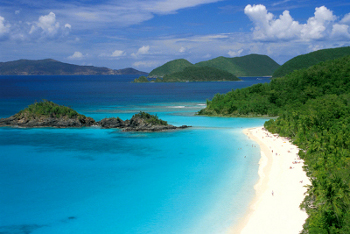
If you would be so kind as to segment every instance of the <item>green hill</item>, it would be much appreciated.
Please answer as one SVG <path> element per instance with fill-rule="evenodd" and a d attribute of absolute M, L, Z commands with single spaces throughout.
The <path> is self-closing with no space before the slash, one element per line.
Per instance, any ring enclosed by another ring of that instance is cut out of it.
<path fill-rule="evenodd" d="M 175 72 L 179 72 L 183 71 L 186 67 L 193 66 L 193 64 L 188 61 L 184 59 L 176 59 L 178 60 L 173 60 L 168 62 L 161 66 L 154 69 L 149 73 L 149 77 L 162 77 L 165 75 L 170 74 Z"/>
<path fill-rule="evenodd" d="M 280 65 L 278 64 L 268 56 L 266 55 L 252 54 L 240 57 L 228 58 L 222 56 L 211 60 L 200 62 L 195 64 L 195 66 L 203 66 L 214 67 L 223 70 L 227 71 L 239 77 L 242 76 L 271 76 L 273 73 Z"/>
<path fill-rule="evenodd" d="M 212 81 L 235 81 L 239 80 L 236 76 L 226 71 L 211 67 L 196 67 L 190 66 L 192 67 L 186 67 L 183 71 L 179 72 L 172 73 L 164 76 L 163 78 L 163 82 L 185 82 Z"/>
<path fill-rule="evenodd" d="M 22 59 L 22 60 L 11 61 L 7 62 L 0 62 L 0 75 L 115 75 L 134 74 L 145 75 L 148 73 L 138 71 L 132 68 L 129 68 L 117 70 L 110 69 L 105 67 L 83 66 L 76 65 L 72 64 L 64 63 L 51 59 L 35 60 L 26 60 Z"/>
<path fill-rule="evenodd" d="M 216 94 L 213 99 L 207 103 L 207 108 L 202 110 L 199 114 L 212 115 L 237 116 L 279 116 L 283 111 L 303 105 L 309 99 L 314 98 L 328 94 L 336 94 L 338 95 L 350 92 L 350 56 L 341 59 L 328 61 L 320 63 L 307 69 L 298 70 L 282 78 L 273 79 L 270 83 L 260 84 L 254 85 L 245 89 L 240 89 L 232 91 L 226 94 Z"/>
<path fill-rule="evenodd" d="M 194 65 L 188 61 L 184 59 L 179 59 L 168 62 L 165 64 L 152 70 L 149 74 L 149 77 L 162 77 L 168 74 L 179 72 L 183 71 L 185 68 L 194 66 L 199 67 L 211 67 L 216 68 L 220 70 L 226 71 L 238 77 L 241 76 L 272 76 L 273 72 L 281 65 L 278 64 L 268 56 L 266 55 L 251 54 L 245 56 L 232 58 L 228 58 L 220 56 L 211 60 L 199 62 Z"/>
<path fill-rule="evenodd" d="M 341 48 L 326 49 L 313 52 L 295 57 L 285 63 L 281 66 L 273 73 L 273 77 L 280 77 L 284 76 L 289 73 L 300 69 L 307 68 L 321 62 L 338 58 L 350 55 L 350 47 L 339 47 Z"/>
<path fill-rule="evenodd" d="M 305 163 L 304 169 L 311 182 L 307 187 L 307 191 L 300 208 L 306 210 L 308 217 L 300 233 L 318 234 L 323 233 L 333 234 L 350 233 L 350 55 L 338 59 L 326 61 L 305 69 L 295 71 L 282 78 L 275 78 L 269 83 L 255 85 L 242 89 L 237 89 L 226 94 L 216 94 L 212 100 L 207 102 L 207 108 L 199 112 L 200 114 L 230 116 L 280 116 L 265 122 L 264 127 L 272 133 L 277 133 L 281 136 L 290 138 L 293 143 L 301 149 L 298 154 Z"/>

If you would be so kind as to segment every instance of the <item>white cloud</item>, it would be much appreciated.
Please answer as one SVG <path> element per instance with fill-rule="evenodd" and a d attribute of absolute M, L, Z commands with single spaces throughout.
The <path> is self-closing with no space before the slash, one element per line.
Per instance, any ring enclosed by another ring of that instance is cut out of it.
<path fill-rule="evenodd" d="M 243 49 L 239 49 L 241 50 L 235 51 L 230 50 L 228 53 L 229 56 L 232 57 L 236 57 L 240 55 L 243 51 Z"/>
<path fill-rule="evenodd" d="M 52 12 L 51 12 L 47 15 L 41 16 L 39 17 L 39 21 L 37 24 L 37 26 L 41 28 L 45 34 L 49 35 L 50 36 L 54 36 L 57 32 L 59 28 L 59 22 L 56 22 L 56 17 L 54 13 Z"/>
<path fill-rule="evenodd" d="M 119 57 L 127 55 L 126 54 L 124 51 L 120 50 L 115 50 L 112 54 L 111 56 L 114 57 Z"/>
<path fill-rule="evenodd" d="M 141 46 L 143 47 L 139 48 L 137 54 L 147 54 L 149 52 L 150 46 Z"/>
<path fill-rule="evenodd" d="M 15 13 L 16 15 L 20 14 L 20 10 L 16 10 Z"/>
<path fill-rule="evenodd" d="M 346 14 L 342 20 L 341 19 L 340 23 L 345 24 L 349 24 L 350 26 L 350 13 L 349 13 L 347 14 Z"/>
<path fill-rule="evenodd" d="M 149 68 L 150 67 L 154 67 L 160 64 L 158 63 L 160 62 L 154 61 L 137 61 L 139 62 L 134 62 L 133 65 L 135 67 L 145 67 Z"/>
<path fill-rule="evenodd" d="M 245 13 L 255 25 L 253 32 L 254 39 L 263 41 L 274 40 L 289 40 L 296 39 L 305 41 L 323 39 L 329 36 L 332 29 L 333 22 L 336 20 L 336 16 L 334 16 L 332 11 L 323 6 L 315 8 L 314 16 L 309 18 L 306 24 L 301 24 L 293 19 L 287 10 L 282 13 L 279 18 L 275 18 L 273 14 L 268 12 L 264 5 L 258 4 L 260 5 L 247 5 L 244 10 Z"/>
<path fill-rule="evenodd" d="M 70 30 L 71 30 L 71 25 L 67 23 L 62 27 L 61 27 L 59 22 L 56 21 L 56 17 L 55 13 L 51 12 L 47 15 L 44 15 L 39 17 L 38 21 L 36 22 L 31 23 L 31 28 L 29 32 L 29 35 L 33 38 L 52 38 L 66 36 L 68 35 Z"/>
<path fill-rule="evenodd" d="M 334 24 L 333 27 L 331 35 L 334 38 L 341 38 L 343 37 L 345 39 L 350 39 L 349 26 L 350 25 L 340 24 Z"/>
<path fill-rule="evenodd" d="M 138 1 L 141 6 L 141 8 L 156 14 L 164 14 L 175 13 L 177 10 L 196 6 L 220 1 L 222 0 L 175 0 L 177 1 L 171 0 L 164 0 L 160 1 L 154 0 L 156 1 L 146 1 L 148 2 L 142 1 Z"/>
<path fill-rule="evenodd" d="M 80 52 L 79 51 L 75 51 L 73 55 L 69 56 L 68 59 L 80 59 L 84 58 L 84 55 Z"/>
<path fill-rule="evenodd" d="M 140 47 L 136 53 L 135 53 L 130 54 L 134 57 L 138 57 L 140 55 L 144 55 L 149 53 L 150 47 L 151 46 L 146 45 L 148 46 L 142 46 L 141 49 Z"/>
<path fill-rule="evenodd" d="M 0 38 L 4 36 L 5 34 L 9 33 L 10 29 L 10 25 L 5 23 L 5 18 L 1 16 L 0 17 Z"/>
<path fill-rule="evenodd" d="M 180 53 L 184 53 L 186 50 L 186 48 L 185 47 L 181 47 L 179 50 Z"/>

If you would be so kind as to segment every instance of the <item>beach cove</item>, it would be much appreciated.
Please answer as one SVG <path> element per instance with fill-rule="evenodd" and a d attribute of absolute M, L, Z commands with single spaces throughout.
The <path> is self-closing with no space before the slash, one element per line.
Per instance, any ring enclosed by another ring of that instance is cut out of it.
<path fill-rule="evenodd" d="M 303 168 L 303 161 L 298 156 L 299 149 L 287 139 L 270 133 L 263 127 L 244 129 L 245 135 L 259 144 L 261 151 L 261 158 L 259 162 L 259 182 L 254 186 L 256 193 L 255 197 L 251 203 L 250 207 L 245 216 L 241 219 L 239 224 L 232 230 L 232 233 L 251 234 L 276 234 L 282 233 L 289 234 L 294 234 L 300 232 L 307 216 L 306 212 L 301 210 L 298 205 L 303 201 L 307 186 L 310 182 Z"/>
<path fill-rule="evenodd" d="M 136 77 L 89 76 L 59 77 L 33 76 L 29 77 L 1 77 L 0 117 L 7 117 L 19 111 L 36 100 L 47 99 L 56 103 L 72 107 L 80 113 L 98 120 L 108 117 L 119 116 L 123 121 L 142 110 L 156 115 L 176 126 L 187 124 L 194 127 L 181 131 L 150 133 L 127 133 L 114 129 L 104 129 L 91 127 L 67 129 L 41 128 L 0 128 L 0 163 L 5 166 L 0 168 L 0 182 L 2 190 L 0 197 L 0 205 L 3 211 L 0 215 L 0 231 L 6 233 L 27 233 L 38 234 L 70 232 L 79 233 L 215 233 L 226 233 L 244 214 L 254 196 L 254 185 L 258 179 L 258 164 L 260 157 L 260 148 L 243 134 L 241 129 L 261 126 L 267 119 L 251 118 L 223 118 L 196 116 L 195 113 L 205 106 L 205 99 L 217 93 L 224 93 L 232 89 L 245 87 L 260 82 L 269 82 L 269 78 L 245 78 L 240 82 L 210 82 L 171 84 L 135 84 L 130 82 Z"/>

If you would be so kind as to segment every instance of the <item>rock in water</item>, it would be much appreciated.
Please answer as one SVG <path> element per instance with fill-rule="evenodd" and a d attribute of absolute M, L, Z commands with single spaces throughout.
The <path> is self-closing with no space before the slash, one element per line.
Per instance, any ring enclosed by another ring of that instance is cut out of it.
<path fill-rule="evenodd" d="M 80 127 L 99 126 L 103 128 L 118 128 L 124 131 L 133 131 L 154 132 L 188 128 L 188 126 L 184 125 L 180 127 L 173 126 L 153 115 L 143 112 L 136 114 L 129 120 L 124 121 L 118 117 L 116 118 L 105 118 L 98 122 L 90 117 L 87 117 L 78 113 L 74 110 L 68 107 L 56 104 L 50 101 L 45 100 L 43 101 L 34 103 L 18 113 L 8 118 L 0 119 L 0 126 L 25 127 L 31 128 L 38 127 L 54 127 L 59 128 Z"/>
<path fill-rule="evenodd" d="M 89 117 L 79 114 L 74 110 L 68 107 L 59 105 L 47 100 L 43 100 L 42 102 L 37 102 L 31 105 L 27 108 L 12 116 L 7 118 L 0 119 L 0 126 L 7 126 L 30 127 L 57 127 L 59 128 L 92 126 L 95 122 L 95 120 Z"/>

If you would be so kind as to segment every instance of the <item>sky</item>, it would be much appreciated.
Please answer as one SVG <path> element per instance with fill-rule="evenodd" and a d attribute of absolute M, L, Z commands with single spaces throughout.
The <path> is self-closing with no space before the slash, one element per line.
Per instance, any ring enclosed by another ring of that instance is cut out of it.
<path fill-rule="evenodd" d="M 215 58 L 219 56 L 230 57 L 242 56 L 254 53 L 268 55 L 278 63 L 281 64 L 296 56 L 321 49 L 350 46 L 350 1 L 346 0 L 253 0 L 247 1 L 219 0 L 59 0 L 0 0 L 0 62 L 22 59 L 43 59 L 50 58 L 71 64 L 100 66 L 116 69 L 132 67 L 139 70 L 149 72 L 153 69 L 171 60 L 182 58 L 194 63 Z"/>

